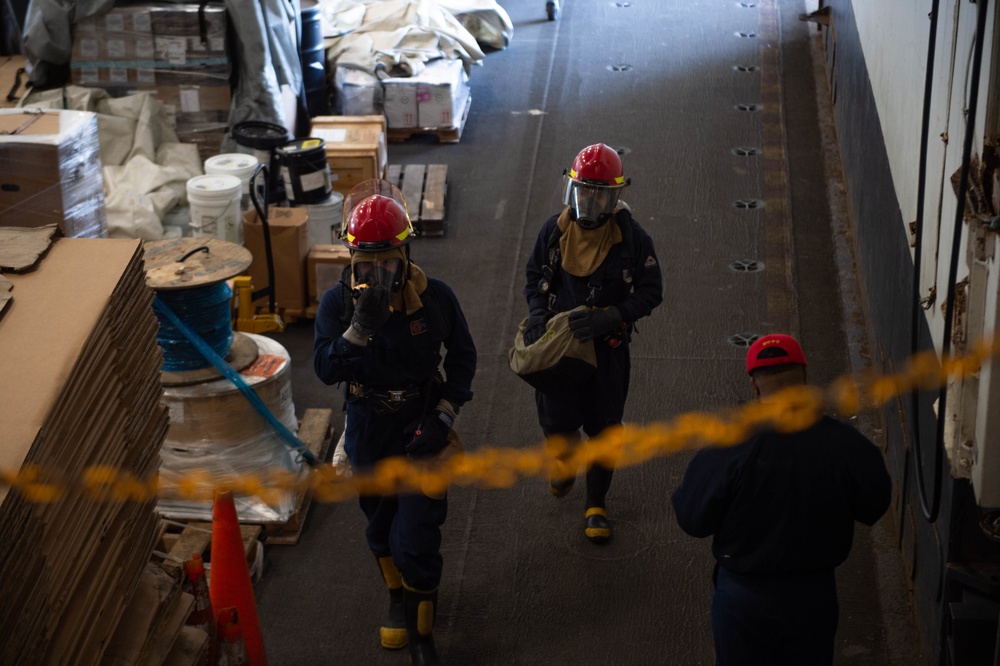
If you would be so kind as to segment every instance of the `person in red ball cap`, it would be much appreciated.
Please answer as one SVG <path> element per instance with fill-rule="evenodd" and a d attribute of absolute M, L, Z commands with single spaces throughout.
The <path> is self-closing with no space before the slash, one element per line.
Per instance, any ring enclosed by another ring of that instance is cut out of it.
<path fill-rule="evenodd" d="M 834 570 L 846 559 L 851 549 L 855 520 L 871 526 L 888 510 L 892 484 L 881 451 L 854 427 L 825 415 L 805 430 L 793 433 L 756 432 L 734 447 L 704 449 L 695 455 L 672 499 L 679 526 L 692 537 L 713 537 L 712 551 L 716 560 L 711 615 L 717 665 L 832 664 L 839 611 Z M 771 400 L 781 389 L 806 384 L 806 358 L 799 343 L 789 335 L 773 334 L 756 339 L 747 352 L 746 369 L 759 400 Z"/>

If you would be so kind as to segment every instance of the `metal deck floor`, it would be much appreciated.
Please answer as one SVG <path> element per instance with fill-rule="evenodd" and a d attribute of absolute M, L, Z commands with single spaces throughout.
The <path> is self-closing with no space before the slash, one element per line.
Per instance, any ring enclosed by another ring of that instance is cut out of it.
<path fill-rule="evenodd" d="M 855 296 L 838 288 L 837 274 L 848 269 L 832 234 L 845 222 L 828 195 L 828 174 L 812 59 L 811 28 L 796 19 L 806 8 L 796 0 L 565 0 L 562 19 L 546 22 L 543 0 L 503 1 L 516 27 L 509 49 L 490 53 L 471 77 L 473 105 L 459 144 L 416 140 L 390 146 L 390 163 L 449 164 L 447 234 L 412 243 L 413 261 L 453 286 L 462 303 L 480 353 L 474 400 L 464 409 L 458 425 L 469 448 L 536 446 L 541 440 L 531 390 L 508 370 L 506 354 L 518 322 L 527 314 L 522 292 L 525 261 L 542 222 L 560 207 L 561 174 L 581 147 L 600 141 L 626 150 L 623 160 L 632 183 L 623 196 L 656 243 L 665 283 L 665 303 L 640 325 L 633 346 L 633 377 L 626 419 L 641 423 L 667 420 L 685 411 L 721 408 L 752 396 L 743 369 L 744 350 L 726 341 L 738 333 L 788 330 L 801 334 L 814 383 L 823 384 L 851 369 L 850 347 L 863 337 Z M 445 563 L 435 641 L 445 664 L 713 664 L 709 617 L 711 557 L 709 541 L 689 538 L 676 526 L 669 500 L 691 454 L 680 454 L 617 472 L 607 506 L 616 534 L 608 546 L 596 547 L 583 538 L 583 484 L 560 500 L 551 497 L 542 479 L 525 480 L 508 489 L 453 488 L 442 548 Z M 406 664 L 406 653 L 381 650 L 377 632 L 386 601 L 380 577 L 364 539 L 364 518 L 355 502 L 313 505 L 300 544 L 267 548 L 264 576 L 255 588 L 270 664 Z M 917 663 L 891 516 L 871 530 L 858 528 L 853 556 L 839 571 L 841 611 L 837 664 Z M 340 407 L 339 392 L 312 376 L 310 322 L 302 322 L 275 336 L 292 353 L 295 408 Z M 728 264 L 742 259 L 765 262 L 760 273 L 733 272 Z M 738 209 L 740 199 L 764 200 L 766 208 Z M 764 148 L 764 156 L 734 155 L 737 147 Z"/>

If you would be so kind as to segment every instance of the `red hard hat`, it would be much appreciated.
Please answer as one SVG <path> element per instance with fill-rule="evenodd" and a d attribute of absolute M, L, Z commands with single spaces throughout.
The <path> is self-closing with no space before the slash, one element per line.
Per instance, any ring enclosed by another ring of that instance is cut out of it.
<path fill-rule="evenodd" d="M 344 242 L 351 249 L 365 251 L 375 251 L 392 248 L 408 244 L 410 239 L 411 225 L 406 210 L 395 200 L 385 195 L 371 195 L 358 203 L 349 214 Z"/>
<path fill-rule="evenodd" d="M 584 148 L 576 157 L 568 174 L 571 180 L 585 184 L 609 187 L 624 187 L 627 183 L 624 177 L 622 162 L 616 151 L 603 143 L 599 143 Z"/>

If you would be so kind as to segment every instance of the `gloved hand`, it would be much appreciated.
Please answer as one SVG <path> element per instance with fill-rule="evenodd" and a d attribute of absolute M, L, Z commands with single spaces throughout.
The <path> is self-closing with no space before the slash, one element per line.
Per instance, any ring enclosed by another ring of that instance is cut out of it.
<path fill-rule="evenodd" d="M 423 418 L 415 430 L 413 439 L 405 448 L 407 454 L 412 458 L 418 459 L 432 457 L 441 451 L 447 444 L 448 434 L 455 420 L 448 414 L 440 410 L 436 410 Z"/>
<path fill-rule="evenodd" d="M 525 346 L 531 345 L 543 336 L 546 331 L 546 325 L 548 318 L 547 314 L 530 315 L 526 324 L 523 335 L 523 339 Z"/>
<path fill-rule="evenodd" d="M 592 308 L 571 313 L 569 317 L 569 326 L 574 337 L 582 341 L 588 341 L 602 336 L 614 330 L 621 325 L 623 319 L 619 310 L 613 306 L 606 308 Z"/>
<path fill-rule="evenodd" d="M 374 334 L 379 327 L 384 324 L 390 315 L 390 292 L 386 287 L 378 285 L 366 289 L 357 300 L 351 324 L 362 336 L 369 337 Z"/>

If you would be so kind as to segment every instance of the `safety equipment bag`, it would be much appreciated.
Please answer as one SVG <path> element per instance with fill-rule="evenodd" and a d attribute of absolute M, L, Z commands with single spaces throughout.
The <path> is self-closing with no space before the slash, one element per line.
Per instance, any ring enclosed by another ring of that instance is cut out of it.
<path fill-rule="evenodd" d="M 585 310 L 587 306 L 580 306 L 572 310 L 555 314 L 546 325 L 546 332 L 531 345 L 524 345 L 524 334 L 528 317 L 520 323 L 514 345 L 508 352 L 509 364 L 513 372 L 536 389 L 545 393 L 557 393 L 579 385 L 592 377 L 596 370 L 596 354 L 593 340 L 584 342 L 575 338 L 569 326 L 569 314 L 577 310 Z"/>

